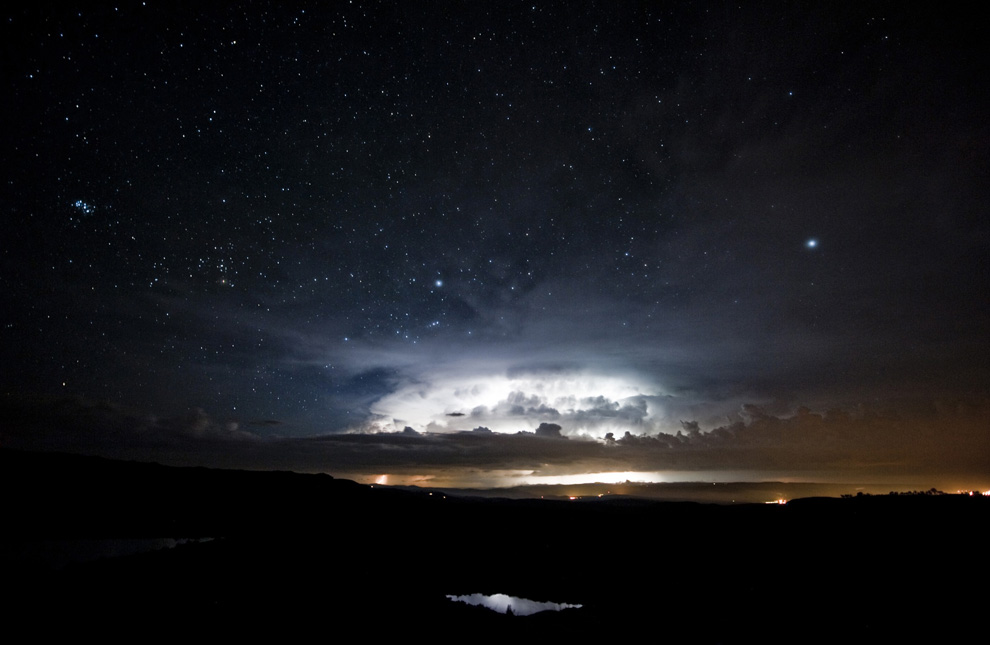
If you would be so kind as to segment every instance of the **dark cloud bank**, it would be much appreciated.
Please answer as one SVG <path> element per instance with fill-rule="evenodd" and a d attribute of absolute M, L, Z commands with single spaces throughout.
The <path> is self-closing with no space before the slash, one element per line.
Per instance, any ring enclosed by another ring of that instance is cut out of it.
<path fill-rule="evenodd" d="M 386 474 L 396 483 L 513 485 L 521 473 L 543 476 L 635 471 L 666 473 L 673 480 L 761 480 L 781 476 L 808 481 L 890 482 L 909 486 L 984 486 L 990 467 L 990 444 L 985 431 L 990 405 L 986 400 L 944 402 L 915 409 L 909 414 L 863 408 L 851 411 L 833 410 L 820 414 L 801 407 L 792 415 L 773 415 L 754 405 L 743 406 L 741 420 L 702 432 L 697 422 L 686 421 L 677 433 L 607 435 L 603 440 L 563 437 L 560 425 L 544 423 L 535 432 L 495 433 L 483 427 L 464 432 L 422 433 L 409 428 L 396 432 L 337 434 L 301 438 L 260 435 L 259 428 L 274 422 L 241 423 L 215 420 L 200 409 L 180 417 L 158 418 L 79 398 L 4 399 L 0 437 L 3 447 L 28 450 L 64 451 L 181 465 L 201 465 L 256 469 L 283 469 L 348 476 L 366 480 Z"/>

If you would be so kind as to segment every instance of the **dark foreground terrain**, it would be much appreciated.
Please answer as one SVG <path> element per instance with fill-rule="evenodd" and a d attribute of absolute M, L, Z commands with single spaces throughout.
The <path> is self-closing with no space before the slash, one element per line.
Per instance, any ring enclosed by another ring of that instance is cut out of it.
<path fill-rule="evenodd" d="M 113 639 L 156 635 L 204 638 L 245 636 L 354 641 L 423 636 L 435 641 L 616 638 L 652 642 L 884 642 L 896 641 L 985 642 L 984 587 L 987 577 L 984 522 L 990 515 L 990 499 L 957 495 L 797 500 L 785 506 L 664 503 L 619 499 L 572 502 L 477 499 L 368 487 L 324 475 L 175 468 L 82 457 L 0 451 L 3 515 L 0 531 L 0 575 L 6 632 L 40 637 L 90 634 Z M 581 604 L 582 608 L 518 618 L 446 600 L 447 594 L 504 593 L 536 600 Z M 213 538 L 155 551 L 114 557 L 76 557 L 91 546 L 151 538 Z"/>

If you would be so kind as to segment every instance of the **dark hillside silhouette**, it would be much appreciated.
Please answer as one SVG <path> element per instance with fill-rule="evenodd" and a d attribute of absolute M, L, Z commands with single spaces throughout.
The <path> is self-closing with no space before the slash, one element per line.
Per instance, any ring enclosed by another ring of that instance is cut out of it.
<path fill-rule="evenodd" d="M 972 588 L 986 580 L 986 562 L 975 550 L 990 504 L 987 498 L 950 495 L 802 499 L 783 506 L 601 501 L 578 503 L 560 501 L 475 499 L 364 486 L 325 475 L 176 468 L 61 455 L 1 451 L 0 478 L 6 498 L 2 531 L 4 596 L 7 617 L 38 634 L 98 633 L 136 636 L 147 633 L 275 634 L 341 636 L 344 628 L 356 627 L 368 638 L 421 634 L 439 638 L 569 636 L 633 635 L 643 629 L 669 642 L 742 642 L 886 641 L 896 637 L 951 638 L 980 625 Z M 213 538 L 164 550 L 53 567 L 23 554 L 81 539 Z M 503 593 L 537 600 L 583 604 L 583 608 L 519 617 L 448 601 L 446 594 Z"/>

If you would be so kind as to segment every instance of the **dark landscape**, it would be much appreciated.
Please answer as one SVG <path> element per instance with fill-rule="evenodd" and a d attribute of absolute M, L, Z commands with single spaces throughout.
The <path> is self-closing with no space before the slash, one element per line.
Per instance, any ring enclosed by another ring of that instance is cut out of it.
<path fill-rule="evenodd" d="M 537 638 L 644 637 L 655 642 L 886 642 L 923 635 L 956 642 L 983 625 L 979 586 L 986 580 L 985 556 L 978 550 L 990 502 L 985 496 L 921 494 L 797 499 L 785 505 L 652 502 L 623 497 L 571 501 L 489 499 L 365 486 L 323 475 L 180 468 L 86 457 L 2 450 L 0 464 L 5 503 L 2 534 L 4 594 L 8 628 L 19 624 L 37 637 L 77 634 L 225 637 L 254 634 L 336 637 L 355 627 L 366 638 L 422 636 L 436 640 L 501 637 Z M 81 544 L 165 537 L 192 539 L 173 548 L 54 566 L 44 560 L 45 552 Z M 516 617 L 446 600 L 447 594 L 501 593 L 583 607 Z"/>

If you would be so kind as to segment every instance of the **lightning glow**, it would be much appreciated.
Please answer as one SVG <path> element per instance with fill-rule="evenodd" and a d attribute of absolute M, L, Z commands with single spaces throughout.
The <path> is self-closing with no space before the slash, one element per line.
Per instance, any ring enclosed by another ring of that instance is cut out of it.
<path fill-rule="evenodd" d="M 533 429 L 545 422 L 561 424 L 565 435 L 584 435 L 601 438 L 608 432 L 624 431 L 634 425 L 646 423 L 656 418 L 660 406 L 655 402 L 662 394 L 661 389 L 649 381 L 630 376 L 576 372 L 519 375 L 495 374 L 469 377 L 449 376 L 411 381 L 377 401 L 371 410 L 380 420 L 376 430 L 393 431 L 408 425 L 419 431 L 441 432 L 468 431 L 480 426 L 495 432 L 510 433 Z"/>

